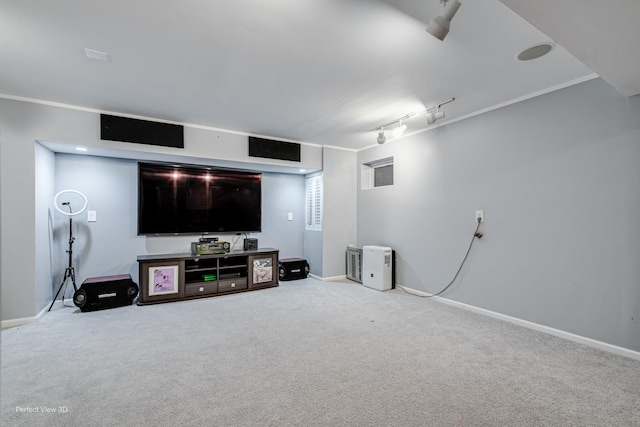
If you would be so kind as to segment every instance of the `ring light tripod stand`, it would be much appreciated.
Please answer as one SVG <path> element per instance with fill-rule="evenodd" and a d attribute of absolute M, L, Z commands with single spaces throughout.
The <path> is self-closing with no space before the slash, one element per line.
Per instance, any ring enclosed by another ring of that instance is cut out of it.
<path fill-rule="evenodd" d="M 72 246 L 75 240 L 72 231 L 72 217 L 85 211 L 88 203 L 86 196 L 80 192 L 75 190 L 63 190 L 55 195 L 54 200 L 54 207 L 61 213 L 69 217 L 69 248 L 66 252 L 68 253 L 68 265 L 66 269 L 61 283 L 52 301 L 48 311 L 50 311 L 67 280 L 70 278 L 75 292 L 77 289 L 75 278 L 75 272 L 72 263 Z M 58 202 L 59 197 L 67 193 L 71 193 L 79 195 L 83 200 L 84 203 L 82 208 L 78 212 L 73 212 L 70 202 L 62 202 L 61 205 L 68 207 L 68 212 L 61 208 Z M 64 305 L 64 292 L 61 299 Z"/>

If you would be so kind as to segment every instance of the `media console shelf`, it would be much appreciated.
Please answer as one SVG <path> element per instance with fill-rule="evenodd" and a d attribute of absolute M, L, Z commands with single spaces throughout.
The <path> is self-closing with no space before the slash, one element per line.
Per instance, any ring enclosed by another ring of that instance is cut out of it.
<path fill-rule="evenodd" d="M 206 255 L 178 254 L 144 255 L 138 256 L 140 287 L 140 295 L 138 305 L 150 304 L 255 290 L 278 286 L 278 250 L 270 248 L 236 251 L 227 253 Z"/>

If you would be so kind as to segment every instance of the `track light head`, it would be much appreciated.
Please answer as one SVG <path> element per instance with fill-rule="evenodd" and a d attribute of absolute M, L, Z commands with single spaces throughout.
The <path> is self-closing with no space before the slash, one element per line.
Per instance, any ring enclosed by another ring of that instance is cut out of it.
<path fill-rule="evenodd" d="M 426 115 L 426 120 L 428 125 L 432 125 L 433 124 L 438 120 L 442 119 L 445 117 L 445 113 L 438 108 L 438 110 L 434 112 L 431 112 Z"/>
<path fill-rule="evenodd" d="M 453 17 L 461 6 L 459 0 L 441 0 L 444 5 L 444 9 L 442 14 L 434 18 L 428 25 L 426 29 L 427 32 L 436 38 L 442 41 L 448 33 L 450 28 L 450 23 Z"/>
<path fill-rule="evenodd" d="M 446 21 L 442 16 L 437 16 L 429 23 L 426 29 L 427 32 L 439 40 L 443 41 L 449 31 L 450 25 L 450 21 Z"/>
<path fill-rule="evenodd" d="M 393 130 L 393 136 L 397 138 L 403 135 L 407 128 L 407 126 L 400 121 L 398 127 Z"/>
<path fill-rule="evenodd" d="M 378 132 L 377 143 L 380 144 L 384 144 L 386 140 L 386 137 L 384 133 L 384 129 L 382 128 L 380 128 Z"/>

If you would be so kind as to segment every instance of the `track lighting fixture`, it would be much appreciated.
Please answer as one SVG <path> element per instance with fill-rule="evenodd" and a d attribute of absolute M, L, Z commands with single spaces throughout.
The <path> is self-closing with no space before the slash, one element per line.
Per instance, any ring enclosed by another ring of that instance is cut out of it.
<path fill-rule="evenodd" d="M 428 107 L 421 111 L 417 112 L 411 112 L 400 118 L 375 128 L 378 132 L 377 141 L 378 144 L 384 144 L 386 141 L 385 128 L 396 125 L 392 132 L 394 138 L 398 138 L 403 135 L 407 128 L 405 121 L 421 114 L 425 114 L 427 123 L 430 125 L 445 117 L 445 113 L 441 110 L 442 106 L 455 101 L 455 97 L 436 105 Z"/>
<path fill-rule="evenodd" d="M 461 5 L 459 0 L 440 0 L 444 8 L 442 14 L 434 18 L 427 26 L 426 31 L 433 36 L 441 41 L 445 38 L 449 31 L 451 21 Z"/>

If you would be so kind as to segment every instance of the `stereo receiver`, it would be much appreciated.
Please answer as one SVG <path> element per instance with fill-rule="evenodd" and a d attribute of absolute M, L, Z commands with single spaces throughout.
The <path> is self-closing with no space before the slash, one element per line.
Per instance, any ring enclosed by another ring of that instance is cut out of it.
<path fill-rule="evenodd" d="M 230 249 L 230 243 L 218 240 L 214 242 L 191 242 L 191 253 L 194 255 L 219 254 L 229 253 Z"/>

